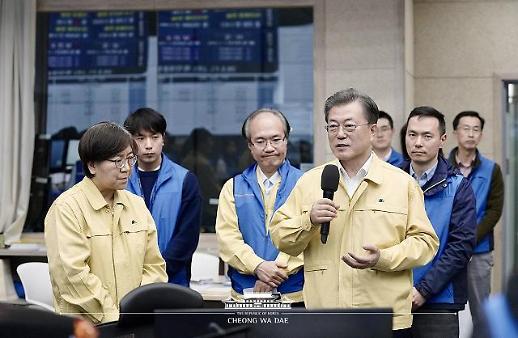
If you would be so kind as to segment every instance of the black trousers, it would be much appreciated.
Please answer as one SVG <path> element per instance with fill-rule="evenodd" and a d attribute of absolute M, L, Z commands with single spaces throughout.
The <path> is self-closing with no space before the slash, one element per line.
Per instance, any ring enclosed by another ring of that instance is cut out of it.
<path fill-rule="evenodd" d="M 446 310 L 422 310 L 413 314 L 412 334 L 413 338 L 459 338 L 459 327 L 458 312 Z"/>

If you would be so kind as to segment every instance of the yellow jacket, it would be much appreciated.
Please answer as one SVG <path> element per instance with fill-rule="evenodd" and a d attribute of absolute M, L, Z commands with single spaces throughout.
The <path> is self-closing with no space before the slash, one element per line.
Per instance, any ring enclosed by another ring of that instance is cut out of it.
<path fill-rule="evenodd" d="M 122 297 L 132 290 L 142 285 L 157 282 L 167 282 L 165 263 L 159 252 L 155 225 L 143 199 L 123 190 L 116 191 L 114 198 L 114 208 L 111 210 L 94 183 L 87 177 L 59 196 L 52 205 L 45 219 L 45 237 L 56 313 L 75 313 L 82 314 L 95 323 L 99 323 L 119 320 L 119 303 Z"/>
<path fill-rule="evenodd" d="M 425 213 L 423 195 L 421 190 L 414 180 L 407 174 L 395 167 L 382 161 L 373 155 L 371 166 L 366 176 L 352 197 L 348 198 L 342 175 L 340 179 L 338 190 L 334 195 L 334 202 L 340 205 L 337 216 L 331 223 L 327 244 L 320 243 L 320 226 L 311 224 L 310 213 L 313 203 L 322 197 L 320 182 L 324 165 L 315 168 L 304 174 L 299 180 L 285 204 L 276 212 L 270 226 L 273 241 L 279 249 L 291 255 L 304 254 L 305 285 L 303 290 L 305 303 L 308 308 L 350 308 L 381 307 L 392 308 L 394 312 L 393 329 L 409 328 L 412 324 L 411 307 L 413 281 L 411 268 L 423 265 L 432 259 L 438 249 L 438 239 Z M 380 250 L 380 259 L 372 269 L 352 269 L 340 259 L 345 253 L 350 252 L 363 256 L 367 253 L 361 247 L 366 244 L 375 244 Z M 341 167 L 339 160 L 328 163 Z"/>

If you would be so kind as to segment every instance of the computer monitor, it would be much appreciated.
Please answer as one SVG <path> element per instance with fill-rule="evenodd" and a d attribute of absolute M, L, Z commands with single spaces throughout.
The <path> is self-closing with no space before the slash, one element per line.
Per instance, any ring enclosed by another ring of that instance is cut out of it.
<path fill-rule="evenodd" d="M 276 337 L 344 337 L 367 338 L 392 338 L 392 313 L 390 309 L 356 309 L 312 310 L 297 309 L 287 310 L 238 310 L 216 309 L 182 310 L 161 310 L 155 311 L 155 334 L 156 338 L 177 337 L 245 337 L 249 338 Z"/>
<path fill-rule="evenodd" d="M 65 153 L 66 141 L 62 139 L 52 139 L 50 141 L 49 164 L 49 170 L 51 173 L 63 171 L 65 166 Z"/>
<path fill-rule="evenodd" d="M 73 167 L 77 164 L 75 163 L 80 160 L 79 154 L 78 152 L 79 140 L 71 139 L 68 142 L 66 158 L 66 166 L 69 167 Z"/>

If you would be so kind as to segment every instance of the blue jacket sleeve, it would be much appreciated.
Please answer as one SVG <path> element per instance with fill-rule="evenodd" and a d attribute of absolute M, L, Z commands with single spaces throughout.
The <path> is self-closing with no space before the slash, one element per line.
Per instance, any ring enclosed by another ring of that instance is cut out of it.
<path fill-rule="evenodd" d="M 188 286 L 190 279 L 190 266 L 193 254 L 197 247 L 199 239 L 201 216 L 201 196 L 198 181 L 195 175 L 189 171 L 184 179 L 182 191 L 182 200 L 175 227 L 172 237 L 163 256 L 166 263 L 166 268 L 169 278 L 169 282 Z"/>
<path fill-rule="evenodd" d="M 476 220 L 475 197 L 469 181 L 464 178 L 458 188 L 454 198 L 447 242 L 445 248 L 440 257 L 415 287 L 424 298 L 429 299 L 441 291 L 455 276 L 459 272 L 465 268 L 471 257 L 476 241 Z"/>

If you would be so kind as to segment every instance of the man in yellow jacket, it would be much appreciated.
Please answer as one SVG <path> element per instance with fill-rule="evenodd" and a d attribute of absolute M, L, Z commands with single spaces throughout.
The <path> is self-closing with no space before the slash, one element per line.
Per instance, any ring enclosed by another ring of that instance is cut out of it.
<path fill-rule="evenodd" d="M 272 240 L 280 250 L 294 256 L 304 252 L 304 298 L 307 308 L 350 308 L 385 307 L 392 308 L 394 313 L 393 328 L 395 337 L 407 337 L 412 323 L 411 309 L 412 295 L 412 268 L 428 263 L 436 253 L 438 246 L 438 239 L 426 215 L 422 191 L 409 175 L 377 158 L 371 149 L 371 141 L 375 134 L 378 115 L 377 105 L 370 97 L 351 88 L 336 93 L 325 101 L 325 114 L 326 128 L 331 149 L 336 159 L 328 164 L 336 165 L 340 172 L 339 186 L 333 200 L 321 197 L 320 181 L 324 165 L 314 168 L 301 177 L 284 205 L 276 212 L 270 225 Z M 320 224 L 330 222 L 329 236 L 326 244 L 321 243 Z"/>

